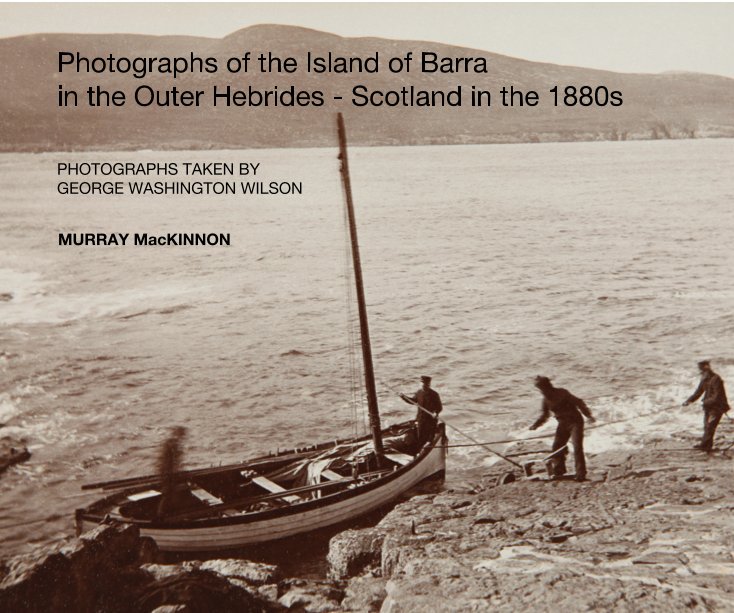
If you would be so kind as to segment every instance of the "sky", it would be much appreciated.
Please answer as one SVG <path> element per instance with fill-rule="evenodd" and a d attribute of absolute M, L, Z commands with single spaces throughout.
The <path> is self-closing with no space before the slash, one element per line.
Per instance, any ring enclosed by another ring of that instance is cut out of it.
<path fill-rule="evenodd" d="M 131 4 L 99 3 L 0 3 L 0 37 L 43 32 L 174 34 L 221 37 L 246 26 L 264 23 L 273 23 L 304 26 L 346 36 L 365 36 L 434 41 L 474 48 L 532 60 L 626 72 L 697 71 L 734 77 L 734 4 L 670 3 L 637 4 L 469 3 L 269 3 L 135 3 Z"/>

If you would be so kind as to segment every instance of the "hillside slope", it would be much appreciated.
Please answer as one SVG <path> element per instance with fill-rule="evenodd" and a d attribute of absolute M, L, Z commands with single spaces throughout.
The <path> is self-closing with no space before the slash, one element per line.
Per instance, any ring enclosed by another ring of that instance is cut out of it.
<path fill-rule="evenodd" d="M 323 32 L 288 26 L 267 25 L 245 28 L 221 39 L 176 36 L 43 34 L 0 39 L 0 142 L 3 150 L 141 149 L 314 146 L 333 143 L 333 111 L 341 110 L 347 115 L 353 144 L 410 144 L 603 140 L 734 136 L 734 79 L 694 73 L 626 74 L 532 62 L 491 53 L 434 43 L 373 38 L 344 38 Z M 58 84 L 82 91 L 91 84 L 126 92 L 129 99 L 136 87 L 144 84 L 156 88 L 211 89 L 212 85 L 265 89 L 294 85 L 299 90 L 323 90 L 327 103 L 319 108 L 285 108 L 211 107 L 210 95 L 203 96 L 203 108 L 142 108 L 130 103 L 121 108 L 57 107 Z M 217 56 L 221 70 L 215 74 L 189 74 L 175 80 L 158 74 L 141 79 L 117 73 L 91 74 L 57 73 L 58 51 L 76 51 L 88 57 L 126 56 Z M 254 74 L 230 75 L 221 68 L 228 57 L 243 55 L 247 51 L 295 57 L 303 67 L 307 53 L 365 57 L 379 51 L 382 65 L 379 74 L 323 75 L 309 74 L 300 69 L 293 75 Z M 360 82 L 372 90 L 398 89 L 407 84 L 424 89 L 447 89 L 461 85 L 465 94 L 462 108 L 356 108 L 350 104 L 351 88 Z M 489 74 L 392 74 L 385 68 L 386 58 L 411 52 L 429 51 L 448 57 L 486 57 Z M 556 85 L 600 85 L 623 92 L 624 105 L 616 108 L 553 107 L 548 89 Z M 497 93 L 501 87 L 512 85 L 523 90 L 534 89 L 541 94 L 541 104 L 533 108 L 502 108 Z M 468 91 L 473 85 L 493 92 L 492 108 L 468 107 Z"/>

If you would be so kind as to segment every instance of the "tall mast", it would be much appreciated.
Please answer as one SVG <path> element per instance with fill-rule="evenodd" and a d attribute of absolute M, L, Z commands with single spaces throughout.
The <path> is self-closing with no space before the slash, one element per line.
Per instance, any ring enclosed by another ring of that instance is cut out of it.
<path fill-rule="evenodd" d="M 339 113 L 337 119 L 341 167 L 340 169 L 345 197 L 348 216 L 350 238 L 358 306 L 361 343 L 364 367 L 365 384 L 367 396 L 369 418 L 375 452 L 379 463 L 384 454 L 379 413 L 374 374 L 370 339 L 359 248 L 348 163 L 346 134 L 343 116 Z"/>

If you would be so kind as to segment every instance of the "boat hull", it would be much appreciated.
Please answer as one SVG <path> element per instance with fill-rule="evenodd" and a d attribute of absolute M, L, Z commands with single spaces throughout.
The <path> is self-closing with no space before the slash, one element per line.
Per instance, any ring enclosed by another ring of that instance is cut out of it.
<path fill-rule="evenodd" d="M 255 514 L 225 518 L 201 524 L 194 521 L 184 525 L 151 525 L 139 522 L 141 536 L 153 539 L 159 550 L 169 552 L 199 552 L 235 549 L 294 536 L 306 533 L 351 521 L 394 502 L 414 486 L 434 475 L 445 472 L 445 448 L 441 443 L 443 436 L 439 435 L 433 445 L 418 455 L 414 462 L 364 487 L 291 506 L 282 512 L 266 513 L 260 518 Z M 98 523 L 82 515 L 79 519 L 81 531 L 91 529 Z"/>

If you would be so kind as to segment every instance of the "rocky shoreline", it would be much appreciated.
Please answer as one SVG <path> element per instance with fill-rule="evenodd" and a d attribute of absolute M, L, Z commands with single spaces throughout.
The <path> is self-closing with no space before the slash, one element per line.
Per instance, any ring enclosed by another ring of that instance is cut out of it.
<path fill-rule="evenodd" d="M 733 451 L 726 442 L 710 455 L 689 449 L 696 440 L 692 434 L 682 433 L 648 441 L 643 449 L 614 451 L 590 456 L 591 480 L 587 482 L 529 480 L 521 477 L 502 485 L 507 470 L 497 463 L 475 484 L 457 484 L 449 478 L 441 492 L 419 495 L 397 506 L 374 527 L 347 530 L 332 537 L 328 558 L 330 576 L 322 581 L 284 577 L 276 566 L 236 559 L 157 564 L 155 552 L 134 527 L 104 526 L 61 545 L 0 563 L 0 611 L 44 611 L 68 608 L 77 611 L 381 611 L 385 613 L 433 611 L 603 610 L 607 611 L 734 610 L 734 481 L 731 477 Z M 721 423 L 720 440 L 730 440 L 734 430 L 731 419 Z"/>
<path fill-rule="evenodd" d="M 343 582 L 309 580 L 283 577 L 277 566 L 239 559 L 192 560 L 174 564 L 156 563 L 157 553 L 149 540 L 141 539 L 136 525 L 100 525 L 77 539 L 12 558 L 0 564 L 0 610 L 18 612 L 42 612 L 67 610 L 76 612 L 137 613 L 142 611 L 171 612 L 216 612 L 339 611 L 344 594 Z"/>
<path fill-rule="evenodd" d="M 31 453 L 26 445 L 27 441 L 11 437 L 2 437 L 0 440 L 0 476 L 12 466 L 26 461 L 30 459 Z M 3 424 L 0 424 L 1 429 Z"/>
<path fill-rule="evenodd" d="M 592 478 L 589 482 L 519 480 L 498 486 L 506 469 L 498 465 L 473 487 L 449 489 L 434 496 L 420 496 L 398 506 L 374 529 L 344 532 L 332 539 L 329 557 L 333 577 L 347 578 L 345 610 L 371 610 L 386 613 L 445 610 L 459 611 L 580 610 L 629 611 L 667 611 L 684 609 L 734 611 L 734 481 L 731 477 L 732 455 L 725 445 L 711 455 L 690 449 L 696 438 L 684 432 L 670 437 L 647 441 L 644 449 L 617 451 L 591 456 Z M 730 419 L 719 430 L 729 440 L 734 430 Z"/>

